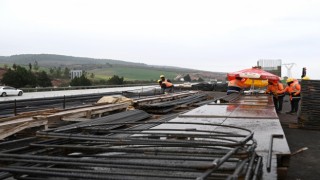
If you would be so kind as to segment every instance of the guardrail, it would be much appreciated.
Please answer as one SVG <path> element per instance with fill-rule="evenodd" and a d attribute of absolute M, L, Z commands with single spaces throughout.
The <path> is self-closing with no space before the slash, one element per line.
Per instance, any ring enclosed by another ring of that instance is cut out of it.
<path fill-rule="evenodd" d="M 108 85 L 90 86 L 79 86 L 61 87 L 53 87 L 29 88 L 19 88 L 25 92 L 34 92 L 49 91 L 53 91 L 70 90 L 86 89 L 90 89 L 107 88 L 124 87 L 144 86 L 155 85 L 157 85 L 157 83 L 151 83 L 147 84 L 133 84 L 115 85 Z"/>

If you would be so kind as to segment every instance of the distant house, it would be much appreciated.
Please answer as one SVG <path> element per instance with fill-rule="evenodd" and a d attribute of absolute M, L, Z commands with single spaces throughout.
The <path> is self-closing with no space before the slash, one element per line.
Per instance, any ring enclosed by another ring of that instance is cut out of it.
<path fill-rule="evenodd" d="M 71 70 L 70 73 L 70 78 L 73 79 L 76 77 L 81 77 L 83 73 L 83 70 Z"/>

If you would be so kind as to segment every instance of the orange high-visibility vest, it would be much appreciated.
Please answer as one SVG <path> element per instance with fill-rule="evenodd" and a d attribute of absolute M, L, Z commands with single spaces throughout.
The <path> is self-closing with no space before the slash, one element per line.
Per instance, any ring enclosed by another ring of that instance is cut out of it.
<path fill-rule="evenodd" d="M 291 101 L 293 97 L 292 95 L 295 94 L 294 96 L 298 96 L 300 95 L 301 86 L 300 86 L 299 82 L 296 81 L 294 82 L 285 88 L 282 92 L 288 92 L 290 95 L 290 99 Z M 299 98 L 301 97 L 297 97 Z"/>
<path fill-rule="evenodd" d="M 241 81 L 236 79 L 232 79 L 234 80 L 229 81 L 228 86 L 238 87 L 242 89 L 243 88 L 247 86 Z"/>
<path fill-rule="evenodd" d="M 283 92 L 282 92 L 284 89 L 283 85 L 280 83 L 275 83 L 277 84 L 268 85 L 266 92 L 267 93 L 271 92 L 275 94 L 283 94 Z"/>
<path fill-rule="evenodd" d="M 172 83 L 167 81 L 167 80 L 163 81 L 162 82 L 163 85 L 164 83 L 167 88 L 169 87 L 172 87 L 174 85 Z"/>

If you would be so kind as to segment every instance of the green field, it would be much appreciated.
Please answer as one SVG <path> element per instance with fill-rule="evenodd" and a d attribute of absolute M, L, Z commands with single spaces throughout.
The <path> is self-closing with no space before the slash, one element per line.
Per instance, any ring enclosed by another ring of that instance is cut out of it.
<path fill-rule="evenodd" d="M 107 79 L 112 76 L 115 75 L 122 77 L 129 81 L 136 80 L 154 80 L 154 81 L 158 80 L 161 74 L 165 75 L 168 79 L 173 79 L 177 76 L 177 72 L 167 71 L 163 71 L 147 68 L 136 67 L 132 67 L 114 66 L 115 67 L 101 69 L 97 69 L 88 71 L 88 73 L 94 73 L 95 75 L 95 79 Z"/>

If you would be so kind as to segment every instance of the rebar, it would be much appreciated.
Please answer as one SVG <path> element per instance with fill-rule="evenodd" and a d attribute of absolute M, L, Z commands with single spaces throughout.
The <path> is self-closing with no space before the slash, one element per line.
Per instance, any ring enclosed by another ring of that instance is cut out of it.
<path fill-rule="evenodd" d="M 257 143 L 253 137 L 253 132 L 245 128 L 228 125 L 183 121 L 169 121 L 165 119 L 147 121 L 150 115 L 140 110 L 134 110 L 103 117 L 86 122 L 82 122 L 58 128 L 37 132 L 38 139 L 33 141 L 26 147 L 19 149 L 8 150 L 0 152 L 0 171 L 11 174 L 18 179 L 47 179 L 52 177 L 78 179 L 195 179 L 211 179 L 242 178 L 246 175 L 251 178 L 260 176 L 261 172 L 256 169 L 261 167 L 260 157 L 256 155 L 255 150 Z"/>

